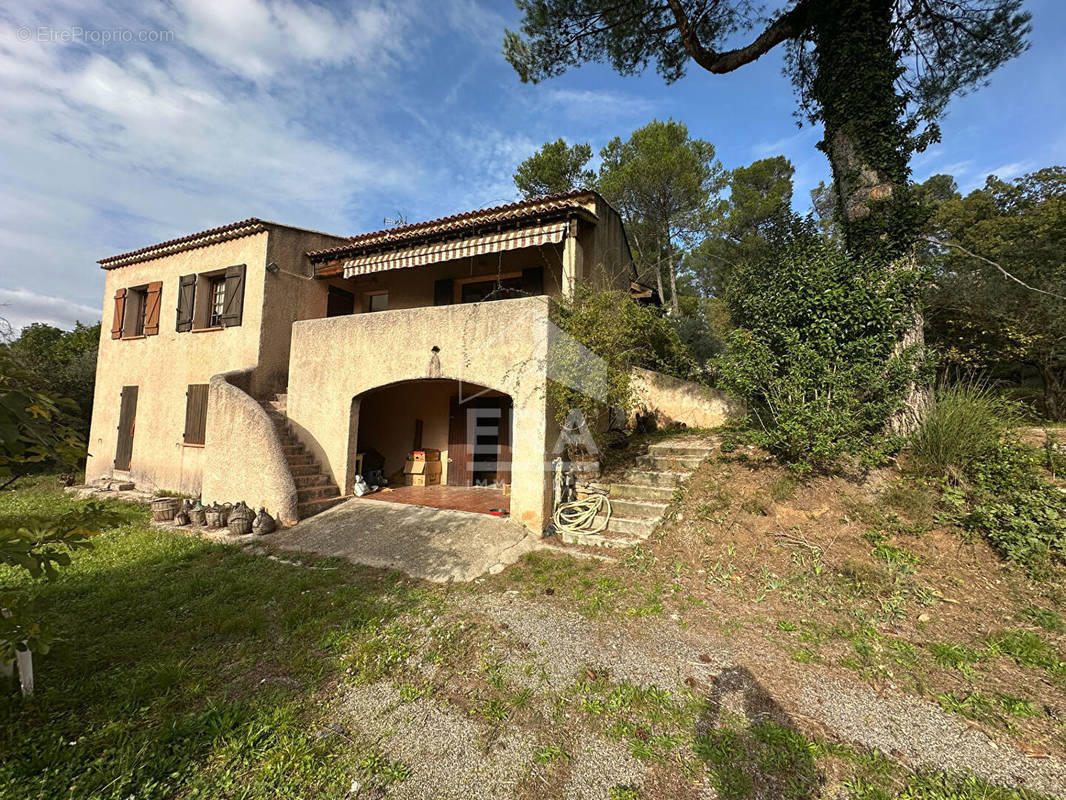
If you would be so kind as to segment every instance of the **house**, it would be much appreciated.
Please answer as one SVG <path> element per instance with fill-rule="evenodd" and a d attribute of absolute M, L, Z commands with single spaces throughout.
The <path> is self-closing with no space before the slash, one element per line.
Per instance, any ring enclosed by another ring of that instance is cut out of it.
<path fill-rule="evenodd" d="M 292 523 L 351 494 L 356 474 L 377 466 L 390 476 L 401 476 L 412 449 L 441 451 L 440 493 L 456 487 L 490 484 L 513 518 L 538 531 L 550 515 L 550 466 L 558 434 L 546 402 L 551 303 L 571 295 L 580 284 L 627 289 L 636 276 L 620 216 L 595 192 L 579 191 L 499 206 L 350 237 L 336 236 L 252 218 L 103 259 L 106 286 L 86 480 L 123 478 L 142 486 L 199 495 L 207 502 L 244 500 Z"/>

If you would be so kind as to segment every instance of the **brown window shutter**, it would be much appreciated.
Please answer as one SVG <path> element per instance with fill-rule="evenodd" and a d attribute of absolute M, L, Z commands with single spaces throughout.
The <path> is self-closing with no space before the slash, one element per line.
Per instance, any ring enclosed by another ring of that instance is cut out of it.
<path fill-rule="evenodd" d="M 240 326 L 242 321 L 246 266 L 242 264 L 227 268 L 225 276 L 225 290 L 224 309 L 222 317 L 222 323 L 224 327 Z"/>
<path fill-rule="evenodd" d="M 523 292 L 530 295 L 538 296 L 543 294 L 543 267 L 536 267 L 523 269 L 521 279 Z"/>
<path fill-rule="evenodd" d="M 114 302 L 114 309 L 113 324 L 111 333 L 112 339 L 118 339 L 122 337 L 123 320 L 124 316 L 125 308 L 126 289 L 118 289 L 115 295 Z"/>
<path fill-rule="evenodd" d="M 153 335 L 159 334 L 159 323 L 162 287 L 162 282 L 152 282 L 147 285 L 145 304 L 144 333 L 146 336 Z"/>
<path fill-rule="evenodd" d="M 192 330 L 197 278 L 196 274 L 180 276 L 179 282 L 178 303 L 176 311 L 176 332 L 187 332 Z"/>
<path fill-rule="evenodd" d="M 188 386 L 184 441 L 187 444 L 201 445 L 205 443 L 207 405 L 209 384 L 195 384 Z"/>
<path fill-rule="evenodd" d="M 443 305 L 454 304 L 454 280 L 450 278 L 436 280 L 434 283 L 434 305 L 438 306 Z"/>

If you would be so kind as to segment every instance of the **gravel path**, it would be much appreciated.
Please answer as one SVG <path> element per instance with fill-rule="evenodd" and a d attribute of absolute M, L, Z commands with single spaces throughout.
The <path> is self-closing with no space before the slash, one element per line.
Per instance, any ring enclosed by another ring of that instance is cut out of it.
<path fill-rule="evenodd" d="M 972 728 L 930 703 L 917 698 L 898 694 L 879 696 L 866 687 L 842 684 L 831 679 L 805 683 L 799 703 L 805 713 L 819 720 L 845 740 L 892 755 L 913 765 L 956 772 L 972 772 L 996 783 L 1021 786 L 1046 793 L 1066 796 L 1066 764 L 1056 759 L 1039 759 L 1027 757 L 1009 745 L 995 742 L 983 732 Z"/>
<path fill-rule="evenodd" d="M 534 742 L 512 726 L 494 731 L 489 726 L 475 721 L 457 709 L 424 699 L 405 703 L 391 686 L 381 683 L 353 688 L 347 692 L 342 705 L 343 712 L 357 723 L 363 736 L 381 741 L 379 745 L 391 759 L 404 763 L 412 769 L 409 779 L 388 787 L 387 797 L 399 800 L 434 798 L 441 800 L 501 800 L 514 796 L 517 786 L 531 764 L 534 752 Z"/>
<path fill-rule="evenodd" d="M 606 671 L 612 681 L 677 690 L 694 676 L 708 692 L 710 713 L 699 721 L 697 732 L 715 727 L 723 714 L 743 715 L 752 723 L 769 717 L 788 725 L 795 718 L 805 718 L 844 742 L 882 752 L 911 766 L 978 775 L 997 784 L 1020 786 L 1066 799 L 1066 765 L 1061 760 L 1028 758 L 1008 743 L 995 741 L 929 702 L 897 693 L 877 694 L 862 684 L 798 664 L 789 670 L 799 681 L 775 694 L 765 689 L 747 665 L 766 673 L 762 653 L 737 653 L 728 643 L 701 641 L 667 620 L 613 622 L 589 619 L 563 609 L 538 604 L 511 592 L 463 598 L 458 609 L 464 615 L 488 617 L 501 633 L 492 653 L 508 665 L 507 682 L 540 690 L 561 689 L 571 684 L 587 666 Z M 392 758 L 411 767 L 409 780 L 388 787 L 387 798 L 461 798 L 465 800 L 502 800 L 510 797 L 538 770 L 533 758 L 540 743 L 518 725 L 493 725 L 430 698 L 405 703 L 388 683 L 343 689 L 342 715 Z M 649 766 L 632 756 L 624 743 L 579 730 L 561 797 L 579 800 L 607 800 L 612 786 L 645 786 Z M 704 788 L 700 796 L 713 797 L 714 791 Z"/>

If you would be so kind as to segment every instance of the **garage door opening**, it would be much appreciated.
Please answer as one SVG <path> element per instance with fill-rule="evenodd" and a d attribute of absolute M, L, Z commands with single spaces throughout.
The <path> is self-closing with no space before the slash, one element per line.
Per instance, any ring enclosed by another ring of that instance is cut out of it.
<path fill-rule="evenodd" d="M 508 513 L 510 505 L 511 445 L 513 438 L 513 417 L 511 396 L 482 386 L 453 380 L 427 379 L 400 382 L 373 390 L 356 397 L 358 424 L 353 463 L 372 484 L 372 476 L 382 475 L 388 480 L 386 490 L 367 495 L 371 499 L 482 513 Z M 412 452 L 426 452 L 424 466 L 412 463 Z"/>

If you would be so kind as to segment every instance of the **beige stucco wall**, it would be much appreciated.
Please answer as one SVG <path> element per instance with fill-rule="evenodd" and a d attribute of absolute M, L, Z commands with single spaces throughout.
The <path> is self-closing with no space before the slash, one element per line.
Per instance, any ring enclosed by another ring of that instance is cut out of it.
<path fill-rule="evenodd" d="M 645 369 L 635 368 L 631 372 L 631 387 L 635 394 L 641 411 L 653 414 L 657 424 L 661 427 L 674 422 L 682 422 L 691 427 L 710 428 L 724 424 L 730 417 L 738 416 L 744 413 L 743 403 L 730 395 L 715 389 Z"/>
<path fill-rule="evenodd" d="M 350 480 L 359 419 L 359 404 L 352 399 L 369 390 L 397 382 L 435 377 L 471 382 L 510 395 L 514 405 L 512 456 L 511 518 L 539 532 L 550 513 L 550 486 L 544 475 L 548 447 L 545 396 L 549 300 L 543 296 L 493 302 L 409 309 L 297 322 L 293 327 L 287 407 L 294 431 L 341 488 Z M 438 347 L 439 375 L 431 372 L 432 348 Z"/>
<path fill-rule="evenodd" d="M 211 377 L 208 401 L 208 419 L 216 424 L 208 425 L 204 455 L 202 497 L 204 502 L 235 503 L 242 500 L 255 510 L 262 506 L 282 524 L 294 524 L 298 521 L 297 508 L 297 492 L 274 424 L 261 405 L 236 384 L 246 383 L 251 377 L 247 372 L 234 372 Z"/>
<path fill-rule="evenodd" d="M 194 494 L 199 493 L 203 463 L 203 447 L 183 446 L 187 387 L 191 384 L 208 384 L 213 375 L 231 370 L 253 368 L 258 362 L 264 286 L 263 278 L 268 232 L 264 232 L 106 271 L 100 345 L 86 475 L 88 482 L 113 472 L 121 391 L 125 385 L 138 385 L 138 400 L 130 475 L 140 486 L 164 488 Z M 176 332 L 175 325 L 179 276 L 210 271 L 242 263 L 247 265 L 242 325 L 203 332 Z M 144 284 L 162 280 L 159 334 L 135 339 L 111 339 L 115 290 Z"/>
<path fill-rule="evenodd" d="M 200 492 L 205 461 L 205 447 L 183 445 L 187 387 L 191 384 L 208 384 L 213 376 L 230 371 L 258 368 L 246 388 L 258 395 L 267 393 L 287 371 L 288 341 L 293 319 L 325 314 L 325 287 L 311 279 L 304 248 L 334 245 L 343 239 L 283 227 L 106 271 L 101 334 L 86 478 L 88 482 L 113 473 L 121 390 L 124 385 L 138 385 L 138 401 L 130 476 L 140 487 L 169 489 L 195 495 Z M 246 264 L 242 325 L 210 331 L 178 333 L 175 328 L 179 279 L 182 275 L 220 270 L 236 264 Z M 116 289 L 141 285 L 162 280 L 159 335 L 114 341 L 110 335 Z M 211 442 L 212 428 L 229 422 L 208 410 L 206 442 Z M 264 267 L 273 260 L 280 270 L 269 274 Z"/>

